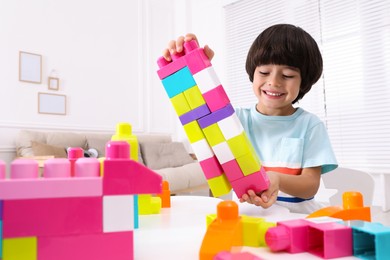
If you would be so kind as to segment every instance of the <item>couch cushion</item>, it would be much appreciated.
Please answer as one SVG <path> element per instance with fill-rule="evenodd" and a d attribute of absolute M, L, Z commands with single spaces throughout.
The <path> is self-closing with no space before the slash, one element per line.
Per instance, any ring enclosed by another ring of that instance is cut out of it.
<path fill-rule="evenodd" d="M 34 154 L 32 150 L 31 143 L 32 140 L 43 143 L 47 142 L 46 141 L 46 133 L 44 132 L 35 131 L 27 130 L 20 130 L 15 140 L 15 144 L 17 149 L 16 154 L 17 157 L 29 157 L 34 156 Z"/>
<path fill-rule="evenodd" d="M 48 132 L 46 138 L 46 143 L 50 145 L 62 147 L 66 148 L 71 147 L 79 147 L 86 150 L 87 148 L 87 142 L 86 138 L 84 134 L 73 133 L 69 132 Z"/>
<path fill-rule="evenodd" d="M 142 155 L 146 165 L 150 168 L 154 170 L 165 168 L 182 166 L 186 164 L 194 162 L 194 161 L 188 153 L 184 147 L 183 143 L 177 142 L 171 142 L 169 143 L 145 143 L 141 144 L 141 149 Z"/>
<path fill-rule="evenodd" d="M 41 142 L 31 141 L 31 147 L 34 154 L 34 156 L 47 156 L 52 155 L 56 158 L 67 158 L 67 156 L 66 149 L 62 147 L 54 146 L 42 143 Z"/>

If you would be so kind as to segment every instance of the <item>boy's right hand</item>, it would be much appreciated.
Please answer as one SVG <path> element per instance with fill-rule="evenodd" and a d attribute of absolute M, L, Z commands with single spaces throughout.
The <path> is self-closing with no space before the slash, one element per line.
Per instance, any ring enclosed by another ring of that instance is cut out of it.
<path fill-rule="evenodd" d="M 189 33 L 184 36 L 180 36 L 175 42 L 175 40 L 171 40 L 168 45 L 168 48 L 163 51 L 163 56 L 167 61 L 171 61 L 172 59 L 171 55 L 182 52 L 183 50 L 184 43 L 189 41 L 194 40 L 199 44 L 196 35 L 191 33 Z M 214 55 L 214 51 L 207 46 L 209 45 L 205 45 L 203 48 L 206 55 L 209 59 L 211 61 Z"/>

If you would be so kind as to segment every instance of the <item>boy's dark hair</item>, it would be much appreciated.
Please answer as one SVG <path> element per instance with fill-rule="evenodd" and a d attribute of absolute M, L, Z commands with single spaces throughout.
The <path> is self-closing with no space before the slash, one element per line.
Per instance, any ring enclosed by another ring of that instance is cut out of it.
<path fill-rule="evenodd" d="M 292 102 L 294 103 L 301 99 L 305 94 L 309 92 L 313 84 L 315 84 L 321 76 L 323 68 L 323 62 L 321 54 L 317 44 L 313 38 L 305 31 L 299 27 L 288 24 L 277 24 L 266 29 L 256 38 L 249 50 L 246 61 L 246 68 L 250 81 L 253 82 L 254 73 L 257 66 L 270 64 L 281 65 L 286 65 L 299 68 L 302 80 L 298 97 Z"/>

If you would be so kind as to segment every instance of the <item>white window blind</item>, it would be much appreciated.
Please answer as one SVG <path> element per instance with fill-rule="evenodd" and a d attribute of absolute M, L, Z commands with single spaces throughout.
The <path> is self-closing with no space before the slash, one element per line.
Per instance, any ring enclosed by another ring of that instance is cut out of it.
<path fill-rule="evenodd" d="M 290 23 L 299 26 L 312 35 L 319 45 L 323 55 L 324 63 L 323 77 L 297 105 L 315 114 L 325 121 L 340 166 L 353 168 L 375 173 L 390 173 L 390 103 L 390 26 L 390 1 L 379 1 L 349 0 L 345 1 L 329 0 L 271 1 L 243 0 L 225 6 L 227 53 L 227 80 L 226 88 L 233 104 L 239 106 L 250 106 L 256 103 L 248 77 L 245 71 L 245 59 L 250 45 L 260 32 L 271 25 L 279 23 Z"/>

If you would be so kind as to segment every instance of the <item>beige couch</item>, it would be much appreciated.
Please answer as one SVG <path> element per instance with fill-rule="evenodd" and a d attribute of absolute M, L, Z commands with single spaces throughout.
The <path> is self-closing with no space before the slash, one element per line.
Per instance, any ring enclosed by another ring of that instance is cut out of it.
<path fill-rule="evenodd" d="M 137 135 L 139 144 L 139 161 L 150 168 L 154 170 L 169 182 L 171 193 L 178 193 L 200 191 L 208 191 L 207 183 L 199 163 L 192 158 L 185 149 L 184 145 L 179 142 L 173 142 L 170 135 L 163 135 L 142 134 Z M 20 130 L 15 141 L 17 157 L 32 157 L 43 156 L 66 157 L 66 148 L 71 147 L 80 147 L 87 151 L 90 147 L 98 151 L 98 157 L 105 157 L 105 145 L 111 138 L 112 134 L 92 133 L 56 132 L 49 132 L 26 130 Z"/>

